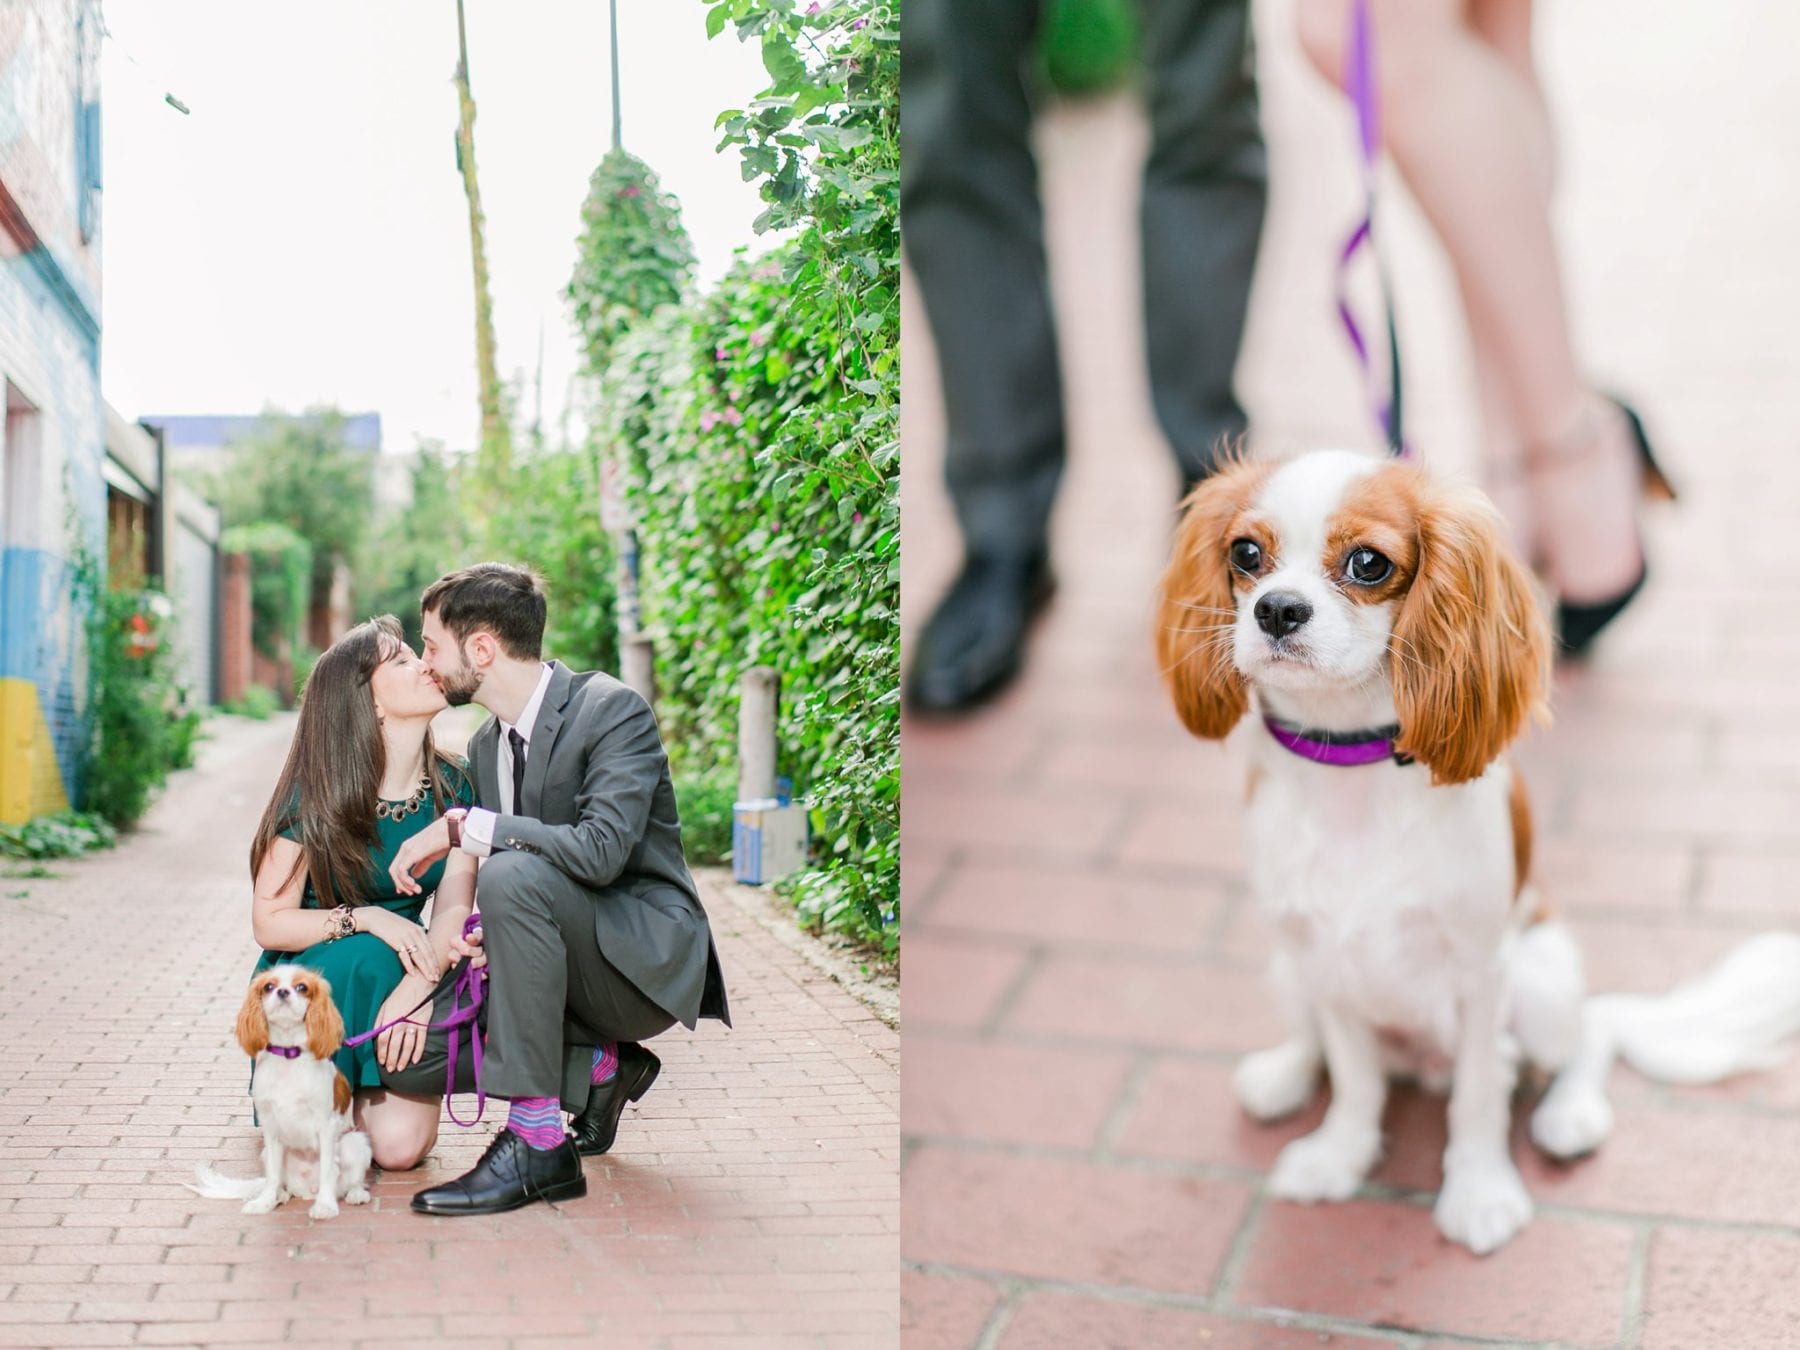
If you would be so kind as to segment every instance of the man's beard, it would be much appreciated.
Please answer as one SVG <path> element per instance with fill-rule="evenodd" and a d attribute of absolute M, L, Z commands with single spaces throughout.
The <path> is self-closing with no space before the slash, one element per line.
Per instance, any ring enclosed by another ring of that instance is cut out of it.
<path fill-rule="evenodd" d="M 436 672 L 438 684 L 449 706 L 459 707 L 468 705 L 480 689 L 481 679 L 467 664 L 463 664 L 456 672 L 441 670 Z"/>

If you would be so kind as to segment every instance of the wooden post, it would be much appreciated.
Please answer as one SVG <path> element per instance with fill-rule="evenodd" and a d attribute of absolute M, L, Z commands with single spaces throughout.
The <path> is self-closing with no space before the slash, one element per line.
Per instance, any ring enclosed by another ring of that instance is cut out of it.
<path fill-rule="evenodd" d="M 776 726 L 780 679 L 772 667 L 758 666 L 745 672 L 740 681 L 738 801 L 751 801 L 775 797 L 776 787 Z"/>

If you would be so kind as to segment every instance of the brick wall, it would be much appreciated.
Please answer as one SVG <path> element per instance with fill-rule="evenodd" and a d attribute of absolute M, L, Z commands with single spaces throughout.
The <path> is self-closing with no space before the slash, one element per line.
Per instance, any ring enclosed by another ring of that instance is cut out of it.
<path fill-rule="evenodd" d="M 218 619 L 219 649 L 219 698 L 222 703 L 237 702 L 243 698 L 253 678 L 252 618 L 250 584 L 250 558 L 246 553 L 221 554 Z"/>

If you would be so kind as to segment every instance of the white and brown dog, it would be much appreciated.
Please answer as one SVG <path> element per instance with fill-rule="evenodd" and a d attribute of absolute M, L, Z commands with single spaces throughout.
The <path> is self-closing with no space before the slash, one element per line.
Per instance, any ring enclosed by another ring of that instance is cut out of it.
<path fill-rule="evenodd" d="M 1271 975 L 1291 1029 L 1288 1040 L 1243 1059 L 1233 1081 L 1244 1109 L 1271 1120 L 1305 1107 L 1326 1069 L 1333 1093 L 1321 1127 L 1284 1148 L 1268 1181 L 1273 1196 L 1305 1202 L 1349 1198 L 1378 1159 L 1388 1078 L 1402 1075 L 1449 1092 L 1449 1140 L 1435 1218 L 1443 1234 L 1481 1254 L 1502 1246 L 1530 1220 L 1533 1206 L 1507 1149 L 1511 1098 L 1519 1055 L 1557 1077 L 1532 1116 L 1531 1138 L 1550 1154 L 1568 1158 L 1596 1148 L 1613 1125 L 1604 1082 L 1616 1051 L 1644 1072 L 1669 1081 L 1705 1081 L 1769 1063 L 1800 1024 L 1800 939 L 1782 933 L 1753 940 L 1702 981 L 1664 998 L 1585 997 L 1580 952 L 1570 931 L 1542 908 L 1531 884 L 1531 824 L 1523 782 L 1501 755 L 1545 701 L 1551 637 L 1526 571 L 1509 552 L 1499 517 L 1483 495 L 1405 464 L 1327 450 L 1279 464 L 1231 463 L 1191 493 L 1161 587 L 1157 639 L 1161 666 L 1181 719 L 1197 737 L 1222 739 L 1254 705 L 1263 724 L 1251 738 L 1248 865 L 1251 887 L 1277 938 Z"/>
<path fill-rule="evenodd" d="M 202 1164 L 194 1191 L 209 1198 L 246 1198 L 243 1213 L 268 1213 L 291 1196 L 313 1199 L 312 1218 L 335 1217 L 339 1198 L 350 1204 L 367 1204 L 371 1148 L 367 1134 L 354 1129 L 351 1116 L 352 1088 L 330 1059 L 344 1041 L 344 1025 L 326 980 L 313 970 L 283 964 L 260 973 L 251 982 L 235 1025 L 238 1043 L 254 1061 L 251 1093 L 263 1137 L 263 1175 L 258 1178 L 229 1178 Z"/>

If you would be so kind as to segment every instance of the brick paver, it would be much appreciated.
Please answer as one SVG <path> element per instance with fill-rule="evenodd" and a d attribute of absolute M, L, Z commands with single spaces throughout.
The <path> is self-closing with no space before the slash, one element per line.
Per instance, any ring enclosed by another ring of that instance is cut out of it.
<path fill-rule="evenodd" d="M 55 880 L 6 879 L 0 921 L 0 1346 L 274 1344 L 417 1346 L 891 1347 L 898 1320 L 898 1037 L 827 977 L 819 974 L 703 879 L 737 1026 L 672 1032 L 654 1043 L 666 1066 L 654 1090 L 626 1117 L 614 1153 L 588 1162 L 589 1196 L 577 1202 L 470 1220 L 424 1219 L 406 1208 L 412 1192 L 467 1169 L 505 1115 L 500 1102 L 469 1132 L 447 1123 L 423 1170 L 379 1176 L 372 1204 L 317 1223 L 296 1200 L 269 1217 L 243 1216 L 232 1202 L 200 1200 L 181 1186 L 201 1160 L 249 1176 L 259 1157 L 232 1024 L 255 952 L 248 931 L 247 847 L 292 727 L 283 719 L 260 725 L 228 721 L 195 772 L 179 775 L 138 834 L 113 853 L 54 866 Z"/>
<path fill-rule="evenodd" d="M 1191 741 L 1169 711 L 1149 650 L 1150 595 L 1167 543 L 1175 479 L 1149 413 L 1135 318 L 1135 173 L 1145 134 L 1124 101 L 1054 112 L 1040 138 L 1071 414 L 1072 458 L 1054 527 L 1061 593 L 1035 636 L 1029 675 L 991 710 L 966 724 L 905 726 L 906 1019 L 903 1324 L 908 1347 L 1467 1345 L 1775 1348 L 1800 1341 L 1793 1273 L 1800 1237 L 1800 1066 L 1705 1089 L 1667 1089 L 1616 1071 L 1617 1132 L 1594 1160 L 1557 1167 L 1514 1139 L 1539 1218 L 1513 1245 L 1482 1261 L 1440 1240 L 1429 1220 L 1445 1129 L 1442 1100 L 1402 1091 L 1389 1109 L 1389 1156 L 1355 1202 L 1308 1209 L 1267 1200 L 1261 1184 L 1278 1149 L 1319 1117 L 1259 1127 L 1238 1112 L 1227 1081 L 1236 1053 L 1274 1031 L 1259 972 L 1268 947 L 1243 891 L 1240 754 Z M 1770 166 L 1800 162 L 1800 98 L 1776 52 L 1800 49 L 1800 15 L 1741 4 L 1688 7 L 1538 6 L 1547 83 L 1564 130 L 1560 214 L 1582 347 L 1599 377 L 1639 396 L 1684 488 L 1680 507 L 1652 521 L 1653 585 L 1587 670 L 1559 675 L 1554 724 L 1522 750 L 1540 821 L 1542 879 L 1582 936 L 1596 988 L 1653 990 L 1698 970 L 1744 935 L 1800 915 L 1800 685 L 1792 677 L 1800 583 L 1800 350 L 1790 332 L 1800 287 L 1789 244 L 1800 221 L 1800 180 Z M 1264 445 L 1369 444 L 1359 390 L 1327 306 L 1333 243 L 1354 209 L 1353 160 L 1341 105 L 1301 68 L 1286 29 L 1292 0 L 1258 0 L 1274 192 L 1240 381 Z M 1449 277 L 1415 211 L 1396 195 L 1385 246 L 1398 275 L 1414 435 L 1435 464 L 1467 466 L 1474 408 Z M 924 312 L 907 293 L 905 628 L 914 631 L 957 563 L 940 481 L 941 415 Z"/>

